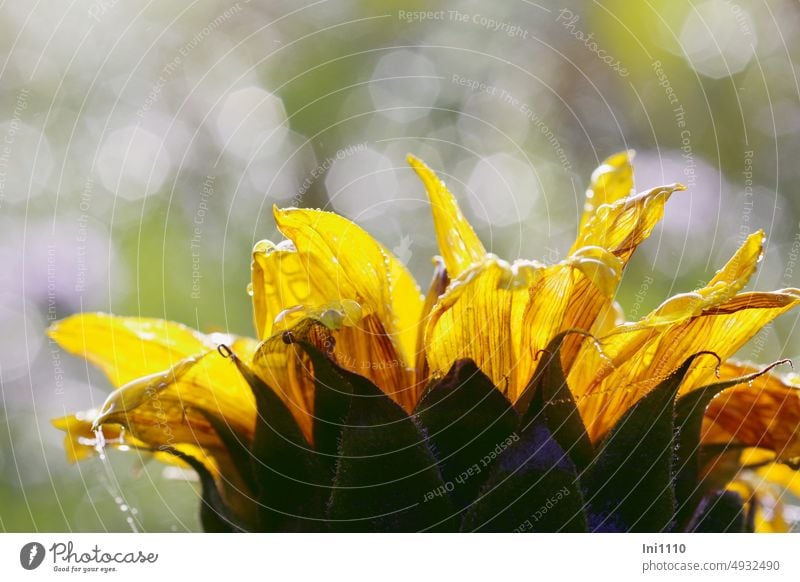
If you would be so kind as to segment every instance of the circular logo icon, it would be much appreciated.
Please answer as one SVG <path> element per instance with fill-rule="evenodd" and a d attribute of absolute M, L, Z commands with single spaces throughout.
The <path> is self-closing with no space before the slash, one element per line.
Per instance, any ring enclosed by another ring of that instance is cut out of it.
<path fill-rule="evenodd" d="M 29 542 L 23 546 L 20 552 L 20 562 L 23 568 L 27 570 L 32 570 L 41 565 L 45 557 L 45 549 L 43 545 L 37 542 Z"/>

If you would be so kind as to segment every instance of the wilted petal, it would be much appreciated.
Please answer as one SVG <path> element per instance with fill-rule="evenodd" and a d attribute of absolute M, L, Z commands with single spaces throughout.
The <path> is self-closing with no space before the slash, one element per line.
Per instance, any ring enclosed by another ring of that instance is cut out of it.
<path fill-rule="evenodd" d="M 665 203 L 673 192 L 685 190 L 685 186 L 677 184 L 655 188 L 637 195 L 599 206 L 580 229 L 571 251 L 572 253 L 585 246 L 598 246 L 606 249 L 626 263 L 637 246 L 646 239 L 663 216 Z"/>
<path fill-rule="evenodd" d="M 800 302 L 800 291 L 786 290 L 781 292 L 742 294 L 722 304 L 669 325 L 635 330 L 623 336 L 618 334 L 602 340 L 603 354 L 594 346 L 584 347 L 570 375 L 569 382 L 576 395 L 579 408 L 593 440 L 601 437 L 632 404 L 645 394 L 660 380 L 672 373 L 689 355 L 702 351 L 712 351 L 724 360 L 734 353 L 768 323 Z M 681 389 L 684 393 L 705 383 L 714 376 L 715 364 L 710 358 L 703 358 L 694 364 L 685 379 Z"/>
<path fill-rule="evenodd" d="M 800 383 L 796 375 L 784 377 L 774 373 L 767 373 L 748 382 L 726 389 L 713 399 L 706 410 L 702 436 L 703 444 L 722 444 L 735 443 L 772 451 L 778 460 L 800 459 Z M 720 369 L 721 380 L 730 380 L 754 373 L 759 369 L 752 365 L 728 361 Z M 800 480 L 798 478 L 796 491 L 800 494 Z"/>
<path fill-rule="evenodd" d="M 591 436 L 597 437 L 610 427 L 628 407 L 657 383 L 673 371 L 690 355 L 699 351 L 713 351 L 723 359 L 727 359 L 766 324 L 795 305 L 800 297 L 800 292 L 786 290 L 773 293 L 745 293 L 736 295 L 746 284 L 753 273 L 762 253 L 763 233 L 759 231 L 748 237 L 735 254 L 707 285 L 692 292 L 674 296 L 638 322 L 619 325 L 602 338 L 602 352 L 590 341 L 583 344 L 569 373 L 569 383 L 580 403 L 581 412 L 593 426 L 589 428 Z M 697 386 L 713 374 L 714 368 L 702 360 L 693 366 L 684 383 L 682 391 Z"/>
<path fill-rule="evenodd" d="M 487 254 L 481 242 L 464 216 L 454 196 L 449 191 L 444 183 L 424 162 L 410 155 L 406 158 L 425 186 L 431 205 L 439 249 L 444 261 L 449 276 L 452 280 L 461 275 L 471 264 L 481 262 Z"/>

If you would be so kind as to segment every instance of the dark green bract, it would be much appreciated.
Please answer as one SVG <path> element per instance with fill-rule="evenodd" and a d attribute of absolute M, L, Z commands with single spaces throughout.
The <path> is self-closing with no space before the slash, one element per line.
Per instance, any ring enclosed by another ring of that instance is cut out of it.
<path fill-rule="evenodd" d="M 694 359 L 712 354 L 703 351 L 688 358 L 682 366 L 628 410 L 603 440 L 592 446 L 560 365 L 560 346 L 567 332 L 556 337 L 542 354 L 539 367 L 515 407 L 471 360 L 458 360 L 444 377 L 430 383 L 411 416 L 367 379 L 337 365 L 331 357 L 301 339 L 291 338 L 311 357 L 315 381 L 314 447 L 308 442 L 284 402 L 238 358 L 226 349 L 255 394 L 258 412 L 253 441 L 249 443 L 226 427 L 214 425 L 242 480 L 256 495 L 253 505 L 256 515 L 238 516 L 226 504 L 212 476 L 199 461 L 175 452 L 200 474 L 203 493 L 201 520 L 206 531 L 329 532 L 473 532 L 606 532 L 753 531 L 753 516 L 736 493 L 717 489 L 701 480 L 701 414 L 709 400 L 728 384 L 719 383 L 678 398 L 678 390 Z"/>

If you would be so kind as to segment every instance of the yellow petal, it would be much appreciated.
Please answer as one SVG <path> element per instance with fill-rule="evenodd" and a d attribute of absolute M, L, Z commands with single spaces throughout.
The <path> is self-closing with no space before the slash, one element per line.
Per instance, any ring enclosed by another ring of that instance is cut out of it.
<path fill-rule="evenodd" d="M 755 447 L 749 447 L 742 450 L 739 454 L 739 458 L 738 460 L 741 466 L 748 467 L 755 465 L 764 465 L 775 460 L 776 456 L 774 452 L 766 449 Z M 723 367 L 729 365 L 726 362 Z"/>
<path fill-rule="evenodd" d="M 255 418 L 255 403 L 251 390 L 234 366 L 215 350 L 183 360 L 168 370 L 139 378 L 119 388 L 108 397 L 95 421 L 95 425 L 117 424 L 125 427 L 133 437 L 154 449 L 185 443 L 210 448 L 222 448 L 223 444 L 208 418 L 212 416 L 247 438 L 252 437 Z M 255 349 L 255 341 L 241 339 L 230 344 L 243 360 L 249 361 Z"/>
<path fill-rule="evenodd" d="M 532 262 L 518 261 L 511 265 L 491 255 L 481 263 L 474 265 L 453 281 L 434 308 L 426 326 L 426 356 L 433 374 L 444 374 L 456 359 L 471 358 L 512 401 L 519 396 L 533 373 L 537 355 L 562 328 L 563 315 L 571 294 L 574 267 L 566 262 L 547 267 Z"/>
<path fill-rule="evenodd" d="M 450 283 L 450 279 L 447 272 L 443 259 L 436 255 L 433 260 L 434 264 L 434 274 L 428 291 L 426 295 L 418 331 L 417 345 L 419 346 L 417 356 L 417 361 L 415 367 L 415 381 L 418 386 L 422 386 L 426 383 L 429 376 L 430 371 L 425 348 L 425 331 L 427 323 L 435 306 L 439 299 L 445 292 Z"/>
<path fill-rule="evenodd" d="M 754 471 L 767 482 L 771 484 L 777 488 L 779 492 L 788 491 L 796 497 L 800 498 L 800 472 L 782 463 L 771 463 Z"/>
<path fill-rule="evenodd" d="M 141 455 L 147 455 L 163 463 L 185 467 L 189 466 L 176 456 L 153 449 L 147 444 L 133 437 L 120 425 L 106 424 L 99 429 L 93 428 L 93 420 L 97 413 L 97 409 L 74 414 L 51 420 L 54 427 L 65 432 L 65 451 L 70 462 L 77 462 L 97 455 L 109 449 L 117 449 L 121 451 L 133 451 Z M 183 443 L 175 443 L 174 448 L 201 460 L 214 475 L 218 474 L 219 463 L 210 457 L 206 451 L 196 446 Z"/>
<path fill-rule="evenodd" d="M 604 354 L 600 354 L 594 346 L 585 346 L 581 351 L 568 379 L 591 437 L 597 440 L 641 397 L 675 370 L 690 355 L 699 351 L 713 351 L 723 360 L 728 358 L 768 323 L 800 302 L 800 290 L 785 290 L 772 293 L 744 293 L 692 317 L 693 311 L 669 325 L 659 325 L 649 328 L 638 328 L 625 334 L 617 333 L 601 340 Z M 681 394 L 706 383 L 714 377 L 715 363 L 709 358 L 701 358 L 693 365 L 682 385 Z"/>
<path fill-rule="evenodd" d="M 301 347 L 295 343 L 285 341 L 281 335 L 274 335 L 260 343 L 252 360 L 253 369 L 264 382 L 273 389 L 286 404 L 309 442 L 313 442 L 314 382 L 311 361 Z M 333 343 L 328 333 L 318 335 L 316 326 L 310 326 L 305 319 L 288 332 L 298 337 L 296 339 L 307 341 L 321 350 L 328 350 Z"/>
<path fill-rule="evenodd" d="M 736 295 L 749 281 L 763 252 L 764 233 L 760 231 L 749 236 L 725 266 L 702 288 L 670 298 L 638 322 L 621 324 L 602 337 L 602 354 L 592 342 L 585 342 L 577 349 L 568 374 L 569 384 L 579 399 L 588 398 L 581 404 L 582 412 L 592 419 L 594 426 L 591 432 L 597 436 L 610 427 L 608 423 L 619 417 L 629 405 L 677 368 L 692 353 L 711 350 L 726 360 L 766 324 L 796 304 L 799 292 L 789 290 L 773 293 L 756 293 Z M 702 360 L 695 364 L 684 382 L 685 391 L 713 375 L 713 368 Z M 575 311 L 585 319 L 582 311 Z"/>
<path fill-rule="evenodd" d="M 482 261 L 487 253 L 479 239 L 461 211 L 455 198 L 449 191 L 442 180 L 423 162 L 412 155 L 408 155 L 407 160 L 422 181 L 427 192 L 431 205 L 440 253 L 444 259 L 447 271 L 451 279 L 455 279 L 472 264 Z"/>
<path fill-rule="evenodd" d="M 156 448 L 131 436 L 123 427 L 111 423 L 103 425 L 99 431 L 95 431 L 92 424 L 97 412 L 93 410 L 52 420 L 55 427 L 65 432 L 65 450 L 69 461 L 74 462 L 95 456 L 101 451 L 112 449 L 135 452 L 144 462 L 151 459 L 165 464 L 178 466 L 187 469 L 191 467 L 177 456 Z M 254 492 L 250 491 L 238 473 L 229 452 L 223 448 L 214 448 L 208 449 L 191 444 L 176 442 L 170 447 L 200 461 L 217 481 L 217 485 L 229 506 L 247 523 L 255 510 L 253 503 Z"/>
<path fill-rule="evenodd" d="M 609 304 L 615 292 L 622 275 L 624 265 L 622 261 L 613 254 L 602 247 L 594 246 L 586 246 L 579 249 L 570 255 L 566 261 L 578 268 L 585 278 L 606 298 Z"/>
<path fill-rule="evenodd" d="M 586 331 L 597 337 L 605 335 L 618 324 L 618 304 L 600 290 L 591 279 L 584 275 L 577 275 L 572 295 L 564 316 L 563 329 L 578 329 Z M 578 334 L 571 334 L 564 339 L 561 346 L 562 365 L 566 374 L 570 372 L 582 346 L 586 346 L 590 343 L 585 336 Z"/>
<path fill-rule="evenodd" d="M 53 419 L 50 421 L 54 427 L 66 433 L 64 439 L 64 449 L 69 462 L 76 462 L 93 456 L 97 451 L 98 444 L 96 435 L 92 426 L 94 419 L 97 415 L 97 409 Z M 110 425 L 104 429 L 104 436 L 112 446 L 120 447 L 129 446 L 144 446 L 144 444 L 125 433 L 124 429 L 118 425 Z"/>
<path fill-rule="evenodd" d="M 372 315 L 367 315 L 356 326 L 346 326 L 333 333 L 335 339 L 334 356 L 337 362 L 344 368 L 366 377 L 409 412 L 413 410 L 424 386 L 422 383 L 414 384 L 414 372 L 407 367 L 390 341 L 379 319 Z"/>
<path fill-rule="evenodd" d="M 639 322 L 622 326 L 617 331 L 621 333 L 638 329 L 649 329 L 664 325 L 675 324 L 713 308 L 732 298 L 747 284 L 755 270 L 763 252 L 763 243 L 765 239 L 763 231 L 758 231 L 749 236 L 738 250 L 722 269 L 718 271 L 707 285 L 692 292 L 677 295 L 664 302 L 655 310 Z"/>
<path fill-rule="evenodd" d="M 587 190 L 583 213 L 580 224 L 581 228 L 590 220 L 599 206 L 612 203 L 634 194 L 633 168 L 631 163 L 634 155 L 633 149 L 610 156 L 592 173 L 590 186 Z"/>
<path fill-rule="evenodd" d="M 763 230 L 759 230 L 747 237 L 739 249 L 723 268 L 718 271 L 709 283 L 704 293 L 705 298 L 721 297 L 726 298 L 731 297 L 743 289 L 755 271 L 763 255 L 763 247 L 766 237 Z"/>
<path fill-rule="evenodd" d="M 800 290 L 789 289 L 770 293 L 743 293 L 718 306 L 705 310 L 701 316 L 683 324 L 674 326 L 668 333 L 664 333 L 650 368 L 651 372 L 658 375 L 677 368 L 680 364 L 679 358 L 669 356 L 669 352 L 689 354 L 704 350 L 711 350 L 724 360 L 732 356 L 765 326 L 778 317 L 800 303 Z M 685 393 L 713 379 L 715 371 L 710 366 L 699 363 L 688 372 L 680 393 Z"/>
<path fill-rule="evenodd" d="M 751 504 L 755 503 L 754 529 L 756 533 L 787 533 L 792 529 L 785 516 L 786 498 L 785 491 L 791 491 L 798 486 L 797 472 L 784 465 L 773 463 L 755 470 L 743 470 L 727 488 L 738 491 L 744 500 Z"/>
<path fill-rule="evenodd" d="M 735 443 L 769 450 L 775 453 L 777 460 L 800 459 L 800 381 L 796 375 L 782 376 L 776 373 L 769 372 L 751 381 L 728 388 L 711 401 L 705 413 L 702 441 L 707 444 L 722 444 Z M 755 373 L 759 368 L 753 365 L 728 361 L 720 369 L 721 380 L 731 380 Z"/>
<path fill-rule="evenodd" d="M 295 306 L 322 306 L 331 299 L 321 295 L 320 290 L 313 282 L 313 274 L 316 268 L 314 257 L 299 255 L 290 240 L 277 245 L 263 239 L 256 244 L 252 253 L 251 276 L 251 290 L 254 313 L 254 322 L 258 339 L 264 339 L 272 335 L 274 322 L 280 313 Z"/>
<path fill-rule="evenodd" d="M 422 349 L 418 342 L 424 299 L 420 288 L 413 276 L 403 264 L 385 247 L 381 247 L 385 254 L 389 259 L 389 274 L 392 287 L 391 291 L 392 313 L 394 317 L 394 327 L 388 327 L 381 319 L 381 325 L 389 331 L 393 329 L 392 333 L 397 335 L 398 352 L 404 359 L 408 367 L 413 367 L 418 354 Z"/>
<path fill-rule="evenodd" d="M 585 246 L 598 246 L 606 249 L 619 258 L 625 265 L 637 246 L 646 239 L 663 216 L 665 203 L 673 192 L 685 190 L 685 185 L 673 184 L 652 189 L 637 195 L 617 200 L 613 203 L 600 205 L 587 220 L 579 232 L 570 254 Z"/>
<path fill-rule="evenodd" d="M 199 354 L 215 347 L 209 337 L 178 323 L 158 319 L 131 317 L 119 317 L 101 313 L 86 313 L 69 317 L 52 325 L 47 334 L 68 352 L 83 357 L 104 371 L 113 385 L 117 387 L 143 376 L 168 369 L 185 358 Z"/>
<path fill-rule="evenodd" d="M 334 329 L 323 326 L 318 318 L 308 317 L 299 321 L 287 332 L 295 340 L 287 343 L 282 335 L 274 335 L 260 344 L 253 358 L 253 365 L 256 372 L 286 403 L 309 441 L 313 441 L 312 431 L 314 415 L 314 381 L 310 358 L 296 342 L 300 340 L 306 341 L 325 353 L 329 353 L 340 366 L 368 378 L 409 412 L 413 410 L 423 385 L 414 383 L 414 374 L 404 364 L 377 317 L 371 313 L 352 325 L 341 325 Z"/>
<path fill-rule="evenodd" d="M 275 208 L 274 213 L 279 228 L 294 244 L 300 259 L 292 264 L 293 269 L 298 265 L 310 273 L 310 298 L 330 302 L 353 300 L 362 306 L 366 314 L 374 313 L 397 347 L 406 365 L 415 361 L 417 329 L 423 302 L 420 290 L 408 270 L 385 248 L 362 229 L 346 219 L 332 213 L 316 210 L 286 209 L 282 210 Z M 254 283 L 253 290 L 254 296 L 260 292 Z M 294 305 L 281 305 L 281 310 Z M 269 315 L 255 319 L 267 320 Z"/>
<path fill-rule="evenodd" d="M 623 153 L 611 158 L 597 170 L 591 191 L 597 190 L 604 193 L 605 203 L 592 207 L 591 212 L 586 213 L 571 253 L 572 257 L 597 254 L 600 248 L 617 259 L 616 266 L 604 258 L 606 268 L 597 272 L 601 277 L 593 277 L 591 272 L 584 270 L 584 276 L 576 278 L 574 296 L 571 301 L 564 319 L 564 328 L 584 329 L 596 336 L 608 331 L 609 324 L 614 321 L 616 313 L 613 301 L 613 295 L 628 261 L 639 244 L 648 238 L 663 215 L 664 207 L 672 192 L 686 188 L 678 184 L 656 188 L 635 196 L 625 196 L 632 186 L 629 163 L 631 159 Z M 587 347 L 592 343 L 584 336 L 573 334 L 565 339 L 561 349 L 562 364 L 566 373 L 570 372 L 581 347 Z"/>

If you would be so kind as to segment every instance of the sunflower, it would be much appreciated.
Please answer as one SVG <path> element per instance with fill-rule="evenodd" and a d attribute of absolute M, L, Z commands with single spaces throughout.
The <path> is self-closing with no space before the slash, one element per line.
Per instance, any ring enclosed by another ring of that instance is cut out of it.
<path fill-rule="evenodd" d="M 552 265 L 530 260 L 505 261 L 487 252 L 443 182 L 419 159 L 408 157 L 428 193 L 440 252 L 426 295 L 393 253 L 356 225 L 335 213 L 306 209 L 273 209 L 278 228 L 287 239 L 277 244 L 262 240 L 253 247 L 250 293 L 257 339 L 215 333 L 207 335 L 170 321 L 92 313 L 72 316 L 51 326 L 48 334 L 64 348 L 101 368 L 115 389 L 100 409 L 56 419 L 54 425 L 66 432 L 65 447 L 70 460 L 80 460 L 107 446 L 131 449 L 197 470 L 202 486 L 201 516 L 204 529 L 216 531 L 786 531 L 787 496 L 800 494 L 800 398 L 795 379 L 759 367 L 730 359 L 752 336 L 800 301 L 800 290 L 744 292 L 763 252 L 764 232 L 753 232 L 706 286 L 671 297 L 639 321 L 627 321 L 614 295 L 633 252 L 654 230 L 671 195 L 686 188 L 677 183 L 634 194 L 631 151 L 609 157 L 593 172 L 575 242 L 565 259 Z"/>

